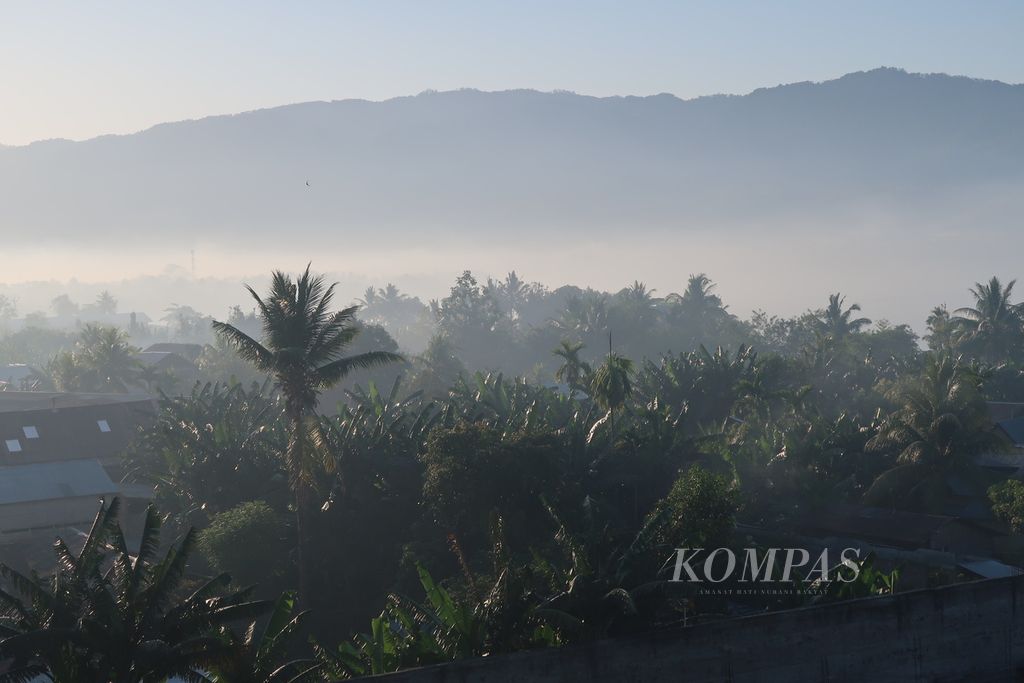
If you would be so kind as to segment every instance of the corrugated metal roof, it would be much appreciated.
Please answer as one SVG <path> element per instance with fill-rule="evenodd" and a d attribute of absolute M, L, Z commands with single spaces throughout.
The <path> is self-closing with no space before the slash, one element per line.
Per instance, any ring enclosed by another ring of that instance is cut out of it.
<path fill-rule="evenodd" d="M 107 393 L 19 391 L 2 391 L 0 395 L 0 413 L 48 409 L 59 410 L 78 407 L 108 405 L 130 404 L 155 400 L 153 395 L 136 393 L 126 394 Z"/>
<path fill-rule="evenodd" d="M 11 411 L 0 410 L 0 465 L 23 465 L 58 460 L 86 459 L 115 460 L 139 433 L 139 429 L 154 422 L 156 411 L 153 401 L 147 398 L 130 400 L 131 401 L 86 403 L 65 407 L 59 401 L 56 409 L 42 409 Z M 21 451 L 13 452 L 4 445 L 7 440 L 17 440 Z M 110 431 L 104 431 L 100 426 L 100 421 L 105 422 Z M 0 392 L 0 403 L 6 392 Z M 36 438 L 29 438 L 30 433 L 36 434 Z"/>
<path fill-rule="evenodd" d="M 996 423 L 999 428 L 1005 433 L 1016 446 L 1024 446 L 1024 418 L 1015 418 L 1013 419 L 1003 420 Z"/>
<path fill-rule="evenodd" d="M 201 344 L 165 342 L 153 344 L 143 350 L 143 352 L 166 352 L 175 353 L 190 361 L 194 362 L 201 354 L 204 348 Z"/>
<path fill-rule="evenodd" d="M 0 468 L 0 505 L 12 504 L 68 498 L 114 494 L 120 489 L 109 477 L 100 463 L 95 460 L 74 460 L 62 462 L 54 462 L 4 467 Z"/>
<path fill-rule="evenodd" d="M 157 365 L 170 357 L 178 355 L 170 352 L 152 351 L 144 351 L 136 354 L 136 358 L 143 366 L 152 366 Z"/>
<path fill-rule="evenodd" d="M 148 367 L 155 367 L 167 369 L 172 369 L 176 368 L 194 371 L 196 368 L 193 362 L 174 352 L 154 351 L 144 351 L 135 355 L 141 364 Z"/>
<path fill-rule="evenodd" d="M 980 560 L 960 563 L 958 566 L 984 578 L 1002 578 L 1012 576 L 1018 576 L 1024 573 L 1020 568 L 1002 563 L 991 559 Z"/>
<path fill-rule="evenodd" d="M 6 364 L 0 366 L 0 380 L 10 383 L 16 384 L 29 377 L 36 371 L 30 366 L 23 364 Z"/>
<path fill-rule="evenodd" d="M 858 538 L 896 547 L 919 548 L 928 548 L 933 535 L 943 526 L 955 520 L 951 517 L 852 505 L 841 505 L 831 509 L 809 515 L 797 524 L 803 531 L 821 535 L 829 535 Z"/>

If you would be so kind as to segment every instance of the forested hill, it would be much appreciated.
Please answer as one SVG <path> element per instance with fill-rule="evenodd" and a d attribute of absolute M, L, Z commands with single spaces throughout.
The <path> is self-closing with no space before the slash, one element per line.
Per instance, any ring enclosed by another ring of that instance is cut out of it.
<path fill-rule="evenodd" d="M 681 100 L 673 96 L 595 98 L 563 92 L 432 92 L 380 102 L 357 101 L 315 102 L 157 126 L 133 135 L 103 137 L 82 142 L 50 141 L 0 149 L 0 220 L 9 243 L 49 236 L 90 244 L 112 240 L 142 244 L 197 237 L 261 240 L 286 225 L 351 243 L 379 239 L 382 229 L 415 243 L 434 236 L 529 230 L 585 234 L 649 228 L 683 231 L 791 216 L 826 227 L 830 217 L 847 206 L 892 206 L 921 222 L 908 228 L 926 230 L 936 204 L 983 196 L 992 209 L 985 217 L 988 229 L 1009 229 L 1019 214 L 1024 165 L 1024 86 L 941 75 L 920 75 L 879 68 L 822 83 L 800 83 L 758 90 L 749 94 Z"/>

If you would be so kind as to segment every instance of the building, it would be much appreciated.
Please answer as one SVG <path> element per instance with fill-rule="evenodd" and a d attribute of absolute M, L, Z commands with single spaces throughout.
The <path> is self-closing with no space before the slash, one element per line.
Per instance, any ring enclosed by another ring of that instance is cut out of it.
<path fill-rule="evenodd" d="M 996 401 L 986 401 L 992 421 L 998 422 L 1020 418 L 1024 418 L 1024 403 L 1018 402 Z"/>
<path fill-rule="evenodd" d="M 144 500 L 152 494 L 143 487 L 121 485 L 121 457 L 140 430 L 155 419 L 156 403 L 149 395 L 81 394 L 40 392 L 0 391 L 0 550 L 5 558 L 16 551 L 24 557 L 33 558 L 33 548 L 41 544 L 48 546 L 56 536 L 88 526 L 96 512 L 99 498 L 117 495 L 136 501 Z"/>
<path fill-rule="evenodd" d="M 146 350 L 137 354 L 137 359 L 144 368 L 151 369 L 164 376 L 171 379 L 178 387 L 188 387 L 200 379 L 201 375 L 195 363 L 189 360 L 175 352 Z"/>
<path fill-rule="evenodd" d="M 25 384 L 31 380 L 37 373 L 36 368 L 23 364 L 8 363 L 0 366 L 0 389 L 20 389 L 25 388 Z"/>
<path fill-rule="evenodd" d="M 868 543 L 872 546 L 902 550 L 932 550 L 956 555 L 989 556 L 993 553 L 993 532 L 979 523 L 956 517 L 851 505 L 840 505 L 828 510 L 807 516 L 798 523 L 797 527 L 801 533 L 814 537 L 856 540 Z"/>
<path fill-rule="evenodd" d="M 195 363 L 203 352 L 203 345 L 192 343 L 163 342 L 153 344 L 143 349 L 143 352 L 171 353 L 176 354 L 190 362 Z"/>
<path fill-rule="evenodd" d="M 1010 418 L 996 422 L 996 429 L 1004 435 L 1016 449 L 1024 449 L 1024 417 L 1018 417 L 1014 418 Z"/>
<path fill-rule="evenodd" d="M 976 457 L 976 463 L 980 466 L 997 471 L 1009 477 L 1020 477 L 1024 472 L 1024 417 L 1008 417 L 995 422 L 995 431 L 1004 437 L 1011 447 L 1001 451 L 994 451 L 981 454 Z M 1015 406 L 1019 404 L 1011 404 Z"/>

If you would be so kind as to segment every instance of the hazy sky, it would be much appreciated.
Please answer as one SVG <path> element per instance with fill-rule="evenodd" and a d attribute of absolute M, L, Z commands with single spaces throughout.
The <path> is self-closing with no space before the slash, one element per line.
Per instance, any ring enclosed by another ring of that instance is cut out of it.
<path fill-rule="evenodd" d="M 802 80 L 822 80 L 883 65 L 925 72 L 946 72 L 1018 83 L 1024 81 L 1024 4 L 1021 0 L 836 2 L 824 0 L 782 2 L 540 1 L 461 1 L 271 2 L 183 1 L 171 2 L 0 0 L 0 143 L 19 144 L 50 137 L 85 138 L 108 132 L 131 132 L 161 122 L 302 101 L 359 98 L 377 99 L 459 87 L 565 89 L 593 95 L 673 93 L 683 97 L 722 92 L 741 93 L 762 86 Z"/>

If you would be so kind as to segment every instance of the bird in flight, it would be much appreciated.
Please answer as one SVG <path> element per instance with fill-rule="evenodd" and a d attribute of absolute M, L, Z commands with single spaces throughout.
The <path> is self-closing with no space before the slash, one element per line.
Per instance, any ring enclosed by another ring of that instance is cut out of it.
<path fill-rule="evenodd" d="M 308 188 L 310 185 L 309 181 L 307 180 L 305 183 Z"/>

